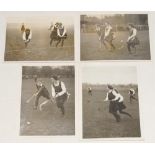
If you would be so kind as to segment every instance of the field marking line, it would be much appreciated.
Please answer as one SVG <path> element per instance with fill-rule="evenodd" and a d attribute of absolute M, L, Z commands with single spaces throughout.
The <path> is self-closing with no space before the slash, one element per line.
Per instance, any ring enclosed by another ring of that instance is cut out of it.
<path fill-rule="evenodd" d="M 19 51 L 26 51 L 33 50 L 31 51 L 36 50 L 40 49 L 38 50 L 48 49 L 57 49 L 70 48 L 75 47 L 73 46 L 65 46 L 61 47 L 54 47 L 40 48 L 35 48 L 27 49 L 29 48 L 24 49 L 10 50 L 8 51 L 6 50 L 7 53 Z"/>

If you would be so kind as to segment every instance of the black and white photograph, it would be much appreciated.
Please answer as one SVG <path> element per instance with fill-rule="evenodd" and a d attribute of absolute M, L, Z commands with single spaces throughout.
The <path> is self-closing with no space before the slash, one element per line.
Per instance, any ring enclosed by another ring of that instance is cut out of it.
<path fill-rule="evenodd" d="M 125 67 L 121 66 L 83 66 L 82 71 L 82 91 L 83 113 L 83 139 L 94 138 L 140 138 L 141 136 L 140 120 L 139 107 L 138 87 L 137 78 L 137 74 L 136 67 L 129 66 Z"/>
<path fill-rule="evenodd" d="M 80 28 L 81 26 L 81 60 L 85 61 L 92 60 L 150 60 L 151 58 L 150 50 L 149 27 L 148 14 L 95 14 L 97 15 L 89 14 L 84 14 L 86 15 L 81 15 Z"/>
<path fill-rule="evenodd" d="M 20 16 L 15 15 L 7 18 L 6 39 L 5 53 L 4 57 L 5 61 L 69 61 L 74 60 L 74 21 L 71 16 L 63 15 L 63 13 L 60 15 L 53 14 L 51 13 L 46 14 L 48 13 L 42 15 L 41 12 L 34 14 L 28 14 L 21 12 Z"/>
<path fill-rule="evenodd" d="M 21 104 L 20 127 L 20 135 L 23 136 L 54 136 L 59 135 L 57 136 L 75 135 L 75 82 L 74 67 L 72 66 L 22 66 L 22 83 Z"/>

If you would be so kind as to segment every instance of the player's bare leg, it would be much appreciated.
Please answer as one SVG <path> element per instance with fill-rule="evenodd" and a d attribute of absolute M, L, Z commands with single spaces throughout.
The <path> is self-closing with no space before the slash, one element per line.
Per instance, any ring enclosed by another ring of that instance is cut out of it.
<path fill-rule="evenodd" d="M 53 37 L 50 41 L 50 46 L 52 46 L 53 41 Z"/>
<path fill-rule="evenodd" d="M 108 50 L 107 42 L 104 40 L 103 43 L 106 49 Z"/>
<path fill-rule="evenodd" d="M 131 119 L 132 117 L 132 115 L 127 112 L 123 111 L 124 110 L 119 110 L 119 113 L 122 114 L 129 116 Z"/>

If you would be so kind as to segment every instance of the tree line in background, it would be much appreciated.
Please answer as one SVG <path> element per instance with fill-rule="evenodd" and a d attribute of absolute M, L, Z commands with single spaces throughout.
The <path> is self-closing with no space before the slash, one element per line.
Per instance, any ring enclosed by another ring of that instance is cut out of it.
<path fill-rule="evenodd" d="M 70 77 L 74 77 L 74 67 L 72 66 L 63 66 L 59 67 L 43 66 L 23 66 L 22 72 L 23 78 L 33 78 L 35 76 L 42 78 L 50 78 L 54 75 L 56 75 L 62 77 L 66 77 L 66 78 Z"/>
<path fill-rule="evenodd" d="M 106 22 L 110 23 L 113 26 L 114 30 L 120 31 L 124 31 L 127 30 L 127 26 L 129 23 L 133 23 L 138 30 L 148 30 L 148 15 L 146 14 L 117 14 L 115 15 L 101 15 L 95 16 L 81 15 L 81 29 L 85 29 L 86 31 L 92 28 L 93 26 L 92 30 L 93 30 L 95 25 L 102 25 Z"/>
<path fill-rule="evenodd" d="M 105 84 L 97 84 L 83 83 L 83 89 L 88 89 L 90 87 L 93 89 L 97 89 L 102 90 L 103 88 L 103 90 L 107 89 L 107 85 Z M 139 85 L 135 84 L 129 83 L 131 84 L 111 84 L 114 88 L 118 88 L 120 90 L 125 90 L 123 89 L 129 88 L 127 89 L 133 88 L 138 91 L 138 86 Z"/>

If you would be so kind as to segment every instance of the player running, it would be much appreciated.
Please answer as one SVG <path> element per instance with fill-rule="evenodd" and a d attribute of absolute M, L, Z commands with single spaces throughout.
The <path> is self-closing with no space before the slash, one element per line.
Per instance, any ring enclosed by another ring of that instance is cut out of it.
<path fill-rule="evenodd" d="M 25 43 L 25 47 L 27 47 L 29 42 L 31 41 L 32 37 L 32 30 L 31 30 L 28 28 L 27 27 L 23 33 L 23 40 Z"/>
<path fill-rule="evenodd" d="M 120 122 L 121 119 L 119 113 L 118 115 L 118 111 L 120 114 L 124 114 L 130 117 L 133 117 L 128 113 L 123 111 L 123 109 L 127 108 L 126 107 L 123 102 L 124 100 L 123 96 L 115 89 L 110 85 L 107 86 L 109 91 L 108 92 L 104 101 L 110 101 L 109 107 L 109 111 L 115 118 L 117 122 Z"/>
<path fill-rule="evenodd" d="M 100 43 L 100 48 L 102 48 L 102 44 L 105 44 L 103 45 L 107 48 L 105 43 L 104 42 L 104 26 L 97 24 L 96 23 L 95 30 L 98 36 L 98 39 Z"/>
<path fill-rule="evenodd" d="M 133 100 L 137 100 L 137 98 L 135 96 L 135 90 L 132 88 L 130 89 L 128 94 L 129 94 L 130 103 L 131 105 Z"/>

